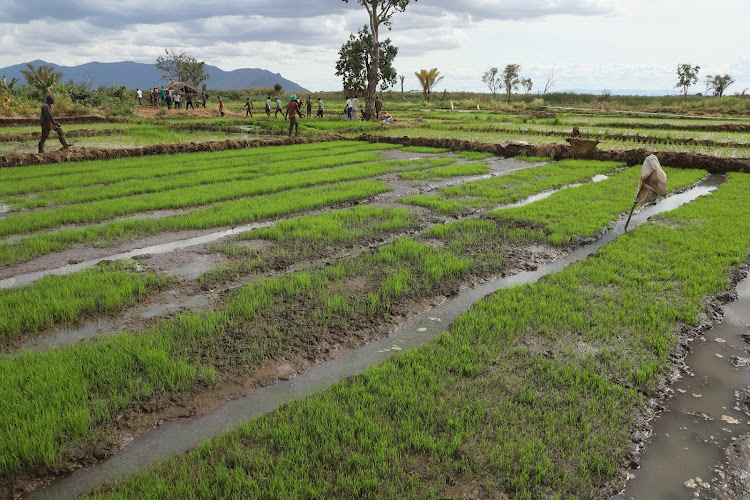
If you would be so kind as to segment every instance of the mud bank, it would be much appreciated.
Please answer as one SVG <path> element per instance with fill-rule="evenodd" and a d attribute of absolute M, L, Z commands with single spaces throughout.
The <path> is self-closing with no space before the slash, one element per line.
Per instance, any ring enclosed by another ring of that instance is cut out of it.
<path fill-rule="evenodd" d="M 384 142 L 412 146 L 424 146 L 449 149 L 455 151 L 469 150 L 487 152 L 503 157 L 526 156 L 534 156 L 549 157 L 555 161 L 572 157 L 569 145 L 559 144 L 547 144 L 537 145 L 525 143 L 518 141 L 506 141 L 498 144 L 473 142 L 460 139 L 435 139 L 429 138 L 376 136 L 364 134 L 355 139 L 375 143 Z M 729 172 L 750 172 L 750 160 L 731 158 L 719 158 L 706 155 L 677 152 L 657 152 L 661 164 L 676 168 L 691 169 L 704 169 L 713 174 L 723 174 Z M 654 152 L 643 149 L 620 151 L 603 151 L 595 150 L 591 158 L 596 160 L 625 162 L 629 165 L 637 165 L 643 163 L 646 157 Z"/>
<path fill-rule="evenodd" d="M 74 117 L 60 117 L 56 118 L 56 121 L 61 124 L 94 123 L 110 122 L 111 123 L 118 123 L 127 121 L 126 119 L 118 118 L 110 118 L 99 116 L 82 116 Z M 39 118 L 7 117 L 0 117 L 0 126 L 12 126 L 39 125 Z"/>
<path fill-rule="evenodd" d="M 148 156 L 155 155 L 244 149 L 295 144 L 305 144 L 346 139 L 337 135 L 315 138 L 301 137 L 278 139 L 252 139 L 181 143 L 159 144 L 135 148 L 112 149 L 92 148 L 75 148 L 61 149 L 41 154 L 28 153 L 22 154 L 11 154 L 0 156 L 0 168 L 59 163 Z"/>

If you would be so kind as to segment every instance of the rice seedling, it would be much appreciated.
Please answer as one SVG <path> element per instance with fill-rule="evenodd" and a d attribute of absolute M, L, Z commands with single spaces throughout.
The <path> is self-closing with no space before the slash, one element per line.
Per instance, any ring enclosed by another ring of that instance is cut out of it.
<path fill-rule="evenodd" d="M 472 209 L 481 209 L 517 201 L 544 190 L 557 188 L 576 182 L 583 182 L 596 175 L 624 167 L 624 163 L 602 162 L 591 160 L 564 160 L 556 163 L 519 171 L 489 179 L 484 179 L 460 185 L 440 189 L 438 195 L 418 195 L 404 198 L 400 200 L 406 203 L 427 207 L 442 213 L 455 213 L 461 210 Z"/>
<path fill-rule="evenodd" d="M 750 207 L 740 202 L 750 186 L 750 176 L 730 173 L 729 182 L 713 193 L 616 239 L 595 256 L 531 285 L 503 290 L 477 303 L 435 342 L 398 356 L 353 378 L 338 383 L 322 393 L 293 402 L 200 446 L 196 450 L 129 478 L 110 491 L 96 493 L 92 497 L 132 498 L 179 492 L 179 496 L 269 495 L 352 497 L 375 495 L 386 498 L 447 496 L 457 487 L 520 498 L 549 497 L 594 497 L 615 478 L 628 450 L 635 412 L 666 366 L 668 353 L 682 322 L 694 325 L 707 297 L 727 287 L 730 268 L 746 260 L 750 244 Z M 389 282 L 389 293 L 396 294 L 407 276 L 395 272 Z M 399 253 L 409 255 L 409 243 Z"/>
<path fill-rule="evenodd" d="M 491 211 L 493 216 L 508 220 L 524 220 L 537 224 L 546 229 L 551 243 L 558 245 L 570 243 L 575 238 L 586 238 L 592 236 L 615 221 L 621 214 L 629 209 L 632 204 L 631 197 L 640 175 L 640 167 L 632 167 L 601 182 L 587 184 L 553 193 L 550 197 L 525 206 Z M 670 189 L 677 190 L 693 184 L 708 174 L 704 170 L 684 170 L 665 167 L 669 180 Z"/>
<path fill-rule="evenodd" d="M 86 314 L 97 312 L 111 312 L 132 304 L 143 299 L 154 289 L 163 286 L 168 282 L 168 278 L 149 273 L 137 273 L 133 263 L 119 261 L 100 263 L 96 268 L 64 276 L 48 276 L 29 286 L 5 290 L 0 290 L 0 339 L 7 339 L 38 331 L 58 324 L 76 321 Z"/>

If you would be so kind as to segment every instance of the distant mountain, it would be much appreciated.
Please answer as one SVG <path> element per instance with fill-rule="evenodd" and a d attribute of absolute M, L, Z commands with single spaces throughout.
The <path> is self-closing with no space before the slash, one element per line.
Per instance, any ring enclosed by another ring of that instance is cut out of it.
<path fill-rule="evenodd" d="M 52 66 L 63 73 L 62 81 L 67 82 L 72 79 L 76 83 L 84 83 L 90 80 L 95 88 L 102 84 L 108 86 L 116 84 L 132 89 L 158 86 L 169 83 L 162 79 L 162 72 L 156 68 L 155 64 L 139 63 L 129 61 L 114 63 L 103 63 L 95 62 L 74 66 L 62 66 L 40 60 L 30 61 L 33 66 L 48 65 Z M 211 77 L 205 82 L 210 89 L 241 89 L 259 87 L 272 87 L 277 82 L 283 86 L 284 91 L 291 92 L 309 92 L 297 83 L 283 78 L 280 74 L 257 68 L 247 68 L 230 71 L 225 71 L 215 66 L 205 65 L 206 71 Z M 0 74 L 5 74 L 9 80 L 17 77 L 21 83 L 26 83 L 19 70 L 26 68 L 26 63 L 0 68 Z"/>

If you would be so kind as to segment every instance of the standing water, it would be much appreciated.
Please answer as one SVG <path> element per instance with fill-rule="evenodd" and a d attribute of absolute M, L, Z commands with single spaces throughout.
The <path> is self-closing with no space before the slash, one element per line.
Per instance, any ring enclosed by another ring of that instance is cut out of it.
<path fill-rule="evenodd" d="M 251 419 L 272 411 L 290 401 L 324 390 L 333 383 L 361 372 L 369 367 L 383 362 L 396 352 L 417 347 L 433 340 L 448 329 L 449 323 L 483 297 L 500 289 L 534 282 L 546 275 L 563 269 L 569 265 L 585 258 L 623 233 L 624 219 L 597 241 L 580 247 L 569 255 L 537 269 L 490 281 L 481 285 L 466 289 L 453 298 L 435 306 L 395 332 L 388 338 L 368 344 L 341 357 L 315 366 L 291 380 L 279 382 L 271 386 L 259 389 L 243 398 L 228 402 L 213 412 L 195 419 L 167 422 L 144 435 L 137 437 L 118 453 L 97 465 L 77 471 L 29 494 L 32 499 L 65 499 L 84 494 L 105 481 L 111 481 L 134 473 L 167 458 L 183 453 L 210 439 Z M 650 216 L 676 208 L 714 190 L 722 180 L 722 176 L 711 176 L 705 181 L 685 192 L 671 196 L 634 214 L 630 224 L 633 228 L 647 221 Z"/>
<path fill-rule="evenodd" d="M 691 345 L 692 353 L 687 356 L 688 374 L 672 385 L 675 394 L 665 405 L 666 409 L 652 423 L 653 435 L 643 454 L 639 470 L 630 470 L 630 479 L 619 499 L 658 500 L 672 498 L 715 498 L 717 484 L 722 473 L 716 468 L 724 461 L 723 450 L 740 436 L 750 432 L 750 416 L 747 408 L 739 408 L 735 393 L 750 387 L 749 346 L 740 335 L 747 333 L 750 326 L 750 276 L 737 285 L 738 299 L 724 306 L 724 319 Z"/>

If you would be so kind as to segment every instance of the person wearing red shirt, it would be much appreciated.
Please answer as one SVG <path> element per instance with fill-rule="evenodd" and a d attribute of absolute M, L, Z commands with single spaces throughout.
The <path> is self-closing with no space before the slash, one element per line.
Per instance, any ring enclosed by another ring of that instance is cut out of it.
<path fill-rule="evenodd" d="M 300 106 L 297 100 L 297 96 L 293 93 L 290 97 L 290 100 L 287 106 L 287 115 L 290 121 L 289 130 L 289 137 L 291 137 L 293 127 L 295 130 L 295 136 L 299 136 L 299 127 L 297 118 L 297 114 L 301 112 Z"/>

